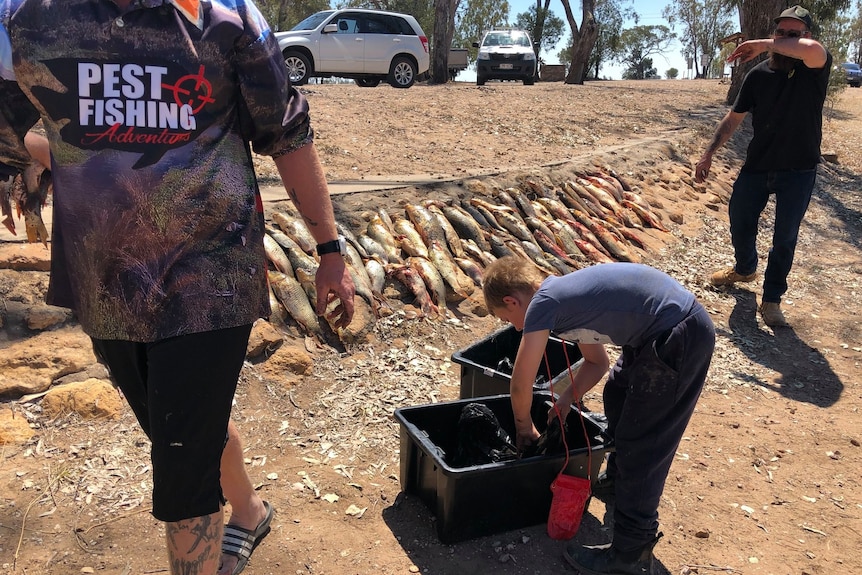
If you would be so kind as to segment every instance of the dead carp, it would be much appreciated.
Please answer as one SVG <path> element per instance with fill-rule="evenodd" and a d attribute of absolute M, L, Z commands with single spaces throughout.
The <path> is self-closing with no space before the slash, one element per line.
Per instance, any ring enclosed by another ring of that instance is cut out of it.
<path fill-rule="evenodd" d="M 401 250 L 409 256 L 415 256 L 428 258 L 428 249 L 418 231 L 410 221 L 404 218 L 396 218 L 393 225 L 394 237 L 399 243 Z"/>
<path fill-rule="evenodd" d="M 318 335 L 323 335 L 318 318 L 305 290 L 298 280 L 292 276 L 278 271 L 268 270 L 268 276 L 269 284 L 276 297 L 282 304 L 290 316 L 308 332 Z"/>
<path fill-rule="evenodd" d="M 41 209 L 45 205 L 49 193 L 52 188 L 52 172 L 36 160 L 32 160 L 30 164 L 24 168 L 22 172 L 11 178 L 4 185 L 6 190 L 0 191 L 0 213 L 3 217 L 2 221 L 5 226 L 13 235 L 17 235 L 13 215 L 13 202 L 18 219 L 23 217 L 25 228 L 25 234 L 29 243 L 42 242 L 46 247 L 49 240 L 49 234 L 41 215 Z"/>
<path fill-rule="evenodd" d="M 408 257 L 405 263 L 415 269 L 424 282 L 429 292 L 432 296 L 432 300 L 445 314 L 447 298 L 446 282 L 434 264 L 429 259 L 422 257 Z"/>
<path fill-rule="evenodd" d="M 405 264 L 386 264 L 385 268 L 387 276 L 391 277 L 399 282 L 407 288 L 414 298 L 413 302 L 423 315 L 431 315 L 436 316 L 439 314 L 439 310 L 432 300 L 424 281 L 416 270 L 410 266 Z"/>
<path fill-rule="evenodd" d="M 484 251 L 488 251 L 490 246 L 486 239 L 480 223 L 465 210 L 459 206 L 449 205 L 443 205 L 441 210 L 462 241 L 471 240 Z"/>
<path fill-rule="evenodd" d="M 267 259 L 275 266 L 276 270 L 286 274 L 293 274 L 293 267 L 285 252 L 278 243 L 266 232 L 263 237 L 264 246 Z"/>
<path fill-rule="evenodd" d="M 447 292 L 447 299 L 457 299 L 452 297 L 452 292 L 462 299 L 469 297 L 474 291 L 475 287 L 471 279 L 467 277 L 454 260 L 449 252 L 440 242 L 435 240 L 429 246 L 430 259 L 445 281 L 447 285 L 451 288 L 451 292 Z"/>
<path fill-rule="evenodd" d="M 446 243 L 454 257 L 466 257 L 460 236 L 441 210 L 439 206 L 430 204 L 425 206 L 435 219 L 440 227 L 443 231 Z"/>
<path fill-rule="evenodd" d="M 401 262 L 402 259 L 398 242 L 387 225 L 381 218 L 379 214 L 375 214 L 368 223 L 366 232 L 369 237 L 377 242 L 384 249 L 388 262 Z"/>
<path fill-rule="evenodd" d="M 624 199 L 621 204 L 630 209 L 643 221 L 646 226 L 654 228 L 664 232 L 669 232 L 669 231 L 656 216 L 638 204 L 634 202 Z"/>
<path fill-rule="evenodd" d="M 287 257 L 294 272 L 300 268 L 315 273 L 319 264 L 315 258 L 307 253 L 291 238 L 285 234 L 277 230 L 271 228 L 267 228 L 266 232 L 283 250 Z"/>
<path fill-rule="evenodd" d="M 303 220 L 280 212 L 276 212 L 272 214 L 272 219 L 281 230 L 283 232 L 297 243 L 302 250 L 309 254 L 315 254 L 317 242 L 311 234 Z"/>
<path fill-rule="evenodd" d="M 420 205 L 408 203 L 405 207 L 406 214 L 417 230 L 422 238 L 425 245 L 430 249 L 431 244 L 434 240 L 445 244 L 446 240 L 445 233 L 434 215 L 426 208 Z"/>
<path fill-rule="evenodd" d="M 468 256 L 482 266 L 485 267 L 495 260 L 497 259 L 489 250 L 483 250 L 471 239 L 462 240 L 462 243 Z M 488 244 L 488 249 L 490 250 L 490 244 Z"/>

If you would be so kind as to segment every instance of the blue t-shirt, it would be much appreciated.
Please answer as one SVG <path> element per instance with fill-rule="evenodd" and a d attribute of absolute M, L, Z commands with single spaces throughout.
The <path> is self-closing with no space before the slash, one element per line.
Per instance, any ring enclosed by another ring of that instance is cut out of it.
<path fill-rule="evenodd" d="M 591 266 L 563 276 L 551 276 L 544 281 L 529 303 L 525 319 L 524 332 L 548 330 L 564 340 L 587 344 L 604 344 L 611 343 L 622 346 L 639 347 L 680 322 L 686 317 L 695 301 L 695 296 L 669 275 L 645 265 L 629 263 L 608 263 Z"/>

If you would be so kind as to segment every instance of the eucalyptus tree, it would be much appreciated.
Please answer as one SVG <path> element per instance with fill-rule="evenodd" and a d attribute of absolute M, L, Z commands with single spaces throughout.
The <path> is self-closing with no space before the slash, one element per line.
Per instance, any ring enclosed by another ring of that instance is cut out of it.
<path fill-rule="evenodd" d="M 668 49 L 675 36 L 667 26 L 661 25 L 639 25 L 623 31 L 620 38 L 620 49 L 617 56 L 617 61 L 626 66 L 623 77 L 627 79 L 645 79 L 655 77 L 657 73 L 653 65 L 653 56 L 662 54 Z"/>
<path fill-rule="evenodd" d="M 276 31 L 289 30 L 307 17 L 319 11 L 330 9 L 329 0 L 258 0 L 257 5 L 271 27 Z"/>
<path fill-rule="evenodd" d="M 711 77 L 711 66 L 717 54 L 721 49 L 720 40 L 730 35 L 734 28 L 731 18 L 733 8 L 723 0 L 674 0 L 663 9 L 662 13 L 671 29 L 681 28 L 680 38 L 685 54 L 693 56 L 696 77 Z M 699 68 L 703 64 L 703 71 Z"/>
<path fill-rule="evenodd" d="M 599 28 L 596 18 L 596 6 L 597 0 L 582 0 L 581 4 L 582 10 L 582 17 L 579 25 L 572 10 L 570 0 L 561 0 L 571 32 L 572 40 L 570 55 L 570 64 L 565 83 L 570 84 L 583 84 L 586 70 L 589 63 L 590 55 L 597 40 Z"/>
<path fill-rule="evenodd" d="M 475 61 L 477 50 L 471 43 L 480 41 L 485 30 L 496 27 L 502 27 L 508 22 L 510 6 L 507 0 L 498 1 L 494 0 L 469 0 L 460 6 L 456 19 L 453 46 L 468 47 L 471 61 Z"/>
<path fill-rule="evenodd" d="M 516 28 L 529 31 L 533 41 L 538 46 L 537 55 L 544 49 L 550 48 L 556 45 L 559 41 L 563 34 L 566 23 L 547 8 L 548 0 L 545 0 L 545 7 L 534 6 L 530 6 L 527 11 L 517 14 L 513 23 Z M 537 13 L 543 14 L 541 18 L 537 18 Z M 541 20 L 541 24 L 537 23 Z"/>
<path fill-rule="evenodd" d="M 634 0 L 600 0 L 596 6 L 596 18 L 599 28 L 597 39 L 590 56 L 589 69 L 593 70 L 593 77 L 598 79 L 600 70 L 603 63 L 614 59 L 619 49 L 619 42 L 624 22 L 628 19 L 632 19 L 636 25 L 640 18 L 633 8 L 623 5 Z"/>
<path fill-rule="evenodd" d="M 448 63 L 448 55 L 455 32 L 455 19 L 460 0 L 434 0 L 434 24 L 431 45 L 431 82 L 435 84 L 442 84 L 448 82 L 449 78 Z"/>
<path fill-rule="evenodd" d="M 848 60 L 858 63 L 862 63 L 862 1 L 857 0 L 855 7 L 855 13 L 850 21 L 848 32 L 849 37 Z"/>

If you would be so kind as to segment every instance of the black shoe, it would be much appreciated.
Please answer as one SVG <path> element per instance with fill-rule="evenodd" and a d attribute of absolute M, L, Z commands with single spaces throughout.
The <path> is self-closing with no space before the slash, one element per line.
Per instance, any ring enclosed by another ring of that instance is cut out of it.
<path fill-rule="evenodd" d="M 564 557 L 568 563 L 578 570 L 581 575 L 653 575 L 653 550 L 656 544 L 663 534 L 659 533 L 653 541 L 638 549 L 626 552 L 619 551 L 611 544 L 596 546 L 579 546 L 575 544 L 567 546 L 564 552 Z"/>
<path fill-rule="evenodd" d="M 591 487 L 591 490 L 594 495 L 603 499 L 609 496 L 614 496 L 614 478 L 608 476 L 606 470 L 602 470 L 597 476 L 596 480 Z"/>

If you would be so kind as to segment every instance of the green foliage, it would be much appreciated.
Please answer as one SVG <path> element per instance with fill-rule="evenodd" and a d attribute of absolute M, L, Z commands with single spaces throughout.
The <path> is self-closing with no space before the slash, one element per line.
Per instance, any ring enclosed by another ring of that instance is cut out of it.
<path fill-rule="evenodd" d="M 472 47 L 473 42 L 479 42 L 484 31 L 494 27 L 504 26 L 508 21 L 510 6 L 507 0 L 498 1 L 490 0 L 471 0 L 462 3 L 456 15 L 454 36 L 452 46 L 468 48 L 471 61 L 476 59 L 477 49 Z"/>
<path fill-rule="evenodd" d="M 558 43 L 564 32 L 565 28 L 565 22 L 550 10 L 545 13 L 541 36 L 536 38 L 537 11 L 538 7 L 535 5 L 531 5 L 527 12 L 518 13 L 514 22 L 514 27 L 528 31 L 533 38 L 533 41 L 539 43 L 539 54 L 543 50 L 554 46 Z"/>
<path fill-rule="evenodd" d="M 629 80 L 653 79 L 659 77 L 656 69 L 653 65 L 653 59 L 648 57 L 642 59 L 637 66 L 633 65 L 629 65 L 622 73 L 622 78 Z"/>
<path fill-rule="evenodd" d="M 673 0 L 671 4 L 664 8 L 662 14 L 667 19 L 671 29 L 681 28 L 680 39 L 686 57 L 694 58 L 695 70 L 700 77 L 722 76 L 723 64 L 717 69 L 712 66 L 716 63 L 716 56 L 721 48 L 720 41 L 734 32 L 734 25 L 731 20 L 732 8 L 730 3 L 720 0 Z M 699 70 L 702 62 L 707 62 L 703 70 Z"/>
<path fill-rule="evenodd" d="M 257 0 L 256 4 L 267 20 L 273 30 L 278 31 L 284 31 L 290 29 L 307 17 L 319 11 L 330 9 L 329 0 Z"/>
<path fill-rule="evenodd" d="M 855 7 L 856 12 L 850 20 L 847 32 L 848 40 L 848 46 L 847 59 L 858 63 L 862 62 L 862 1 L 857 0 Z"/>
<path fill-rule="evenodd" d="M 627 67 L 622 76 L 627 79 L 643 79 L 651 77 L 657 77 L 657 71 L 652 66 L 652 56 L 663 53 L 675 36 L 667 26 L 648 26 L 640 25 L 623 31 L 620 38 L 620 47 L 616 60 Z"/>
<path fill-rule="evenodd" d="M 679 75 L 679 70 L 674 67 L 670 67 L 665 73 L 665 77 L 670 80 L 676 79 Z"/>
<path fill-rule="evenodd" d="M 624 21 L 628 18 L 633 18 L 637 23 L 638 15 L 632 8 L 622 6 L 623 0 L 606 0 L 597 4 L 595 16 L 599 27 L 599 31 L 596 43 L 590 55 L 589 67 L 593 77 L 597 79 L 603 63 L 613 60 L 619 49 L 620 38 Z"/>
<path fill-rule="evenodd" d="M 819 28 L 818 40 L 832 53 L 833 57 L 836 62 L 842 62 L 847 60 L 851 43 L 851 19 L 845 15 L 839 14 L 832 19 L 822 22 Z"/>
<path fill-rule="evenodd" d="M 827 110 L 831 110 L 840 98 L 843 92 L 847 89 L 847 85 L 845 75 L 840 65 L 836 64 L 831 71 L 827 87 L 827 91 L 826 106 Z"/>

